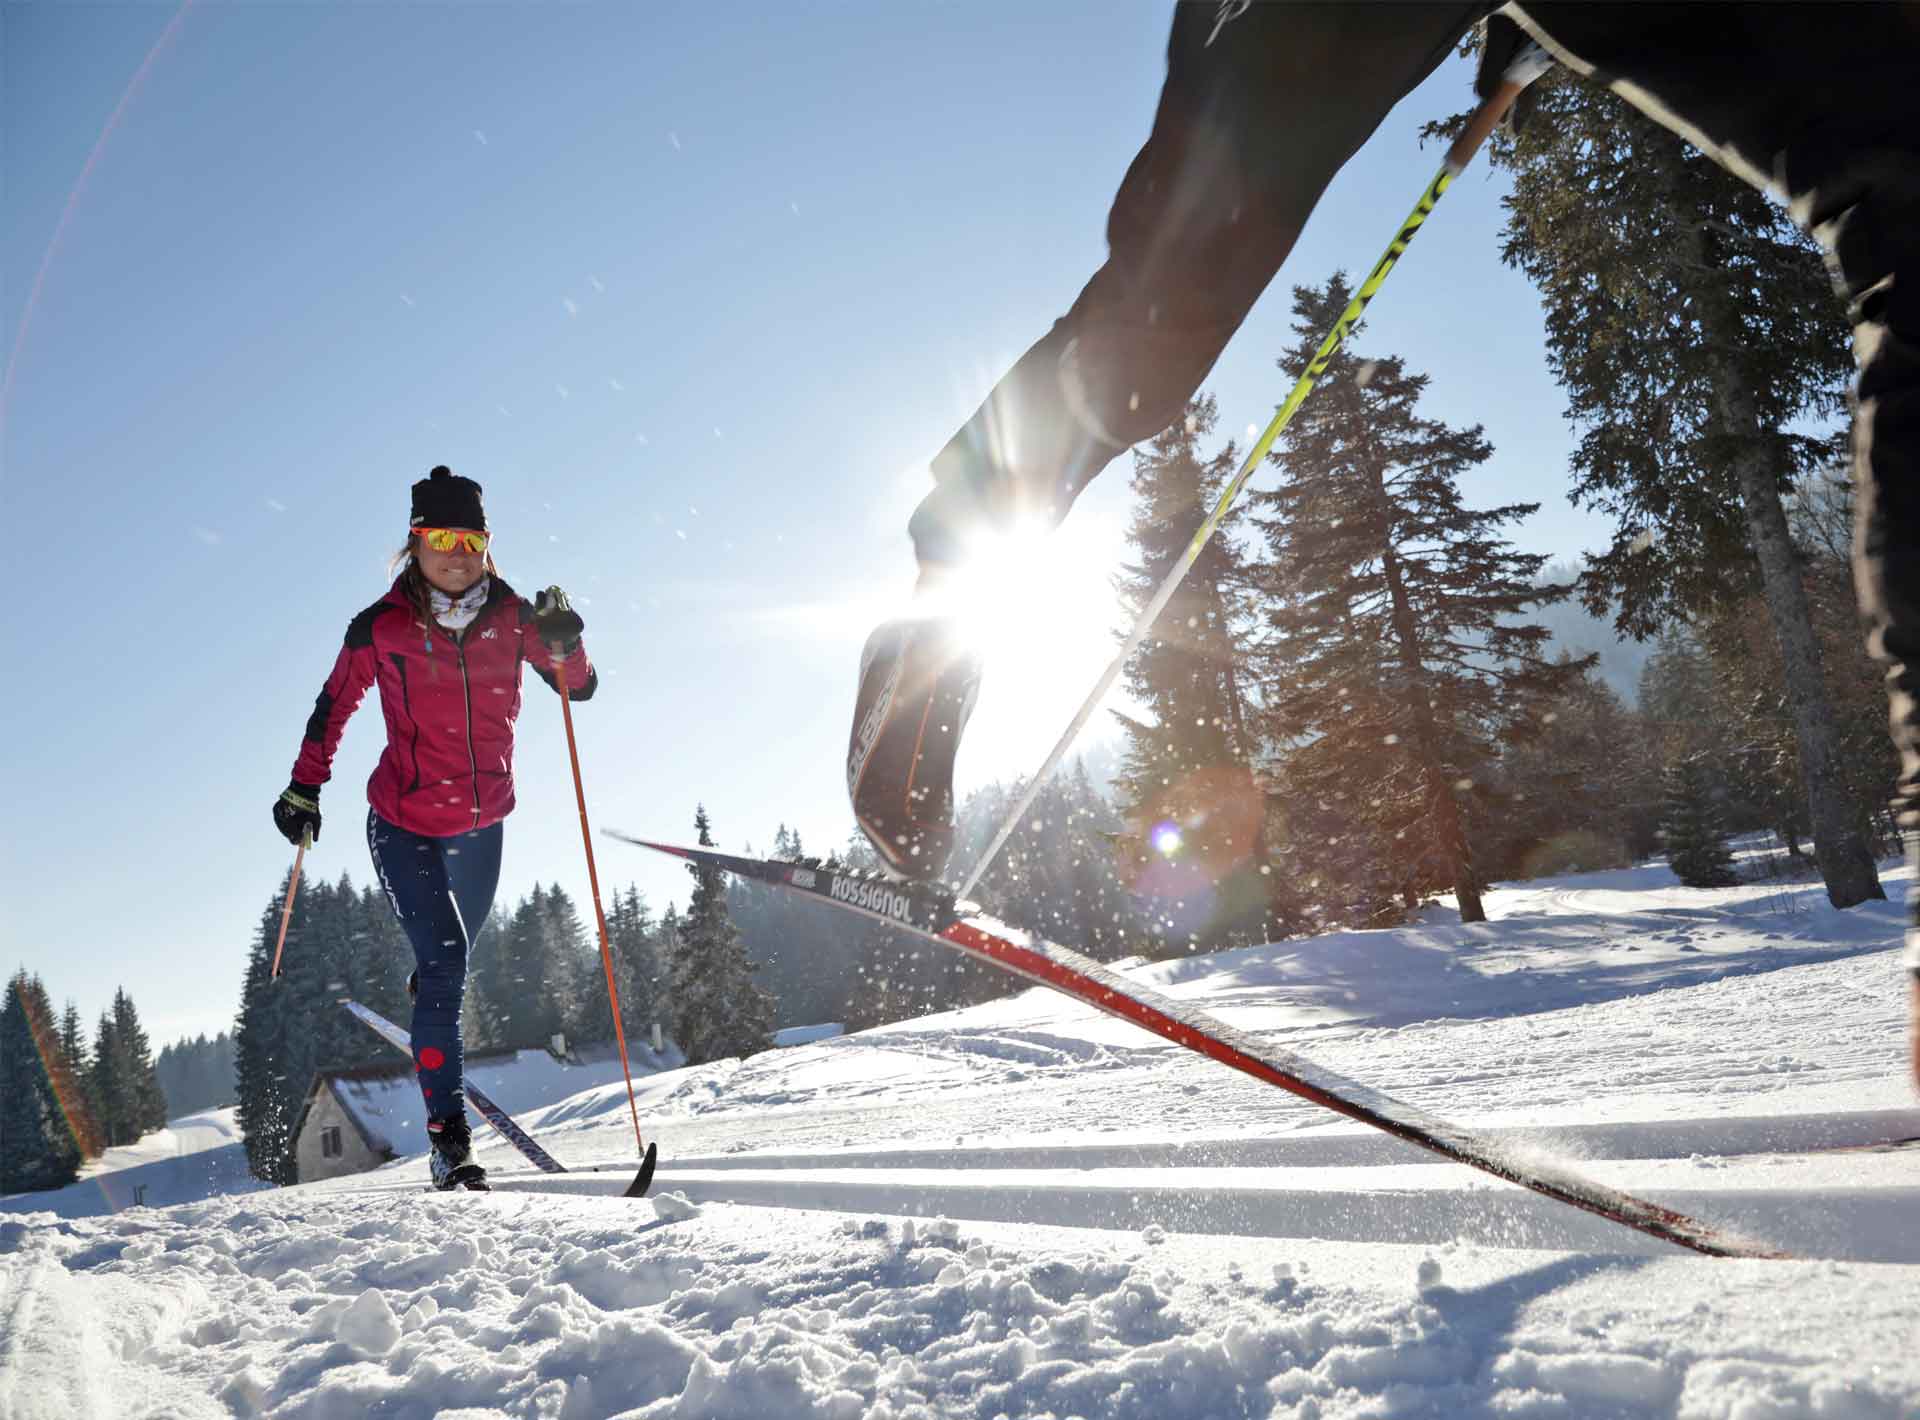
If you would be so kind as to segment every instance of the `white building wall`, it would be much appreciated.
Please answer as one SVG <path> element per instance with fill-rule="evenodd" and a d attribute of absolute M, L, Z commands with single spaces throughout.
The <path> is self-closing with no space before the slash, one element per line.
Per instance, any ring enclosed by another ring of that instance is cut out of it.
<path fill-rule="evenodd" d="M 370 1150 L 336 1095 L 333 1081 L 328 1081 L 308 1112 L 296 1146 L 297 1179 L 304 1183 L 367 1171 L 387 1161 L 387 1156 Z M 340 1155 L 328 1158 L 323 1151 L 323 1133 L 329 1128 L 339 1130 Z"/>

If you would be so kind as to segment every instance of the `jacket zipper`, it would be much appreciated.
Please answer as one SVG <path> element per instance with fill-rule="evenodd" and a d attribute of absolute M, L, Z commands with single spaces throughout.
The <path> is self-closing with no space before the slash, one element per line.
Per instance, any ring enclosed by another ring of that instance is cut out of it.
<path fill-rule="evenodd" d="M 473 828 L 478 829 L 480 814 L 480 797 L 478 791 L 477 758 L 474 753 L 470 687 L 462 638 L 453 638 L 462 678 L 463 701 L 466 720 L 466 739 L 470 764 L 473 805 Z"/>

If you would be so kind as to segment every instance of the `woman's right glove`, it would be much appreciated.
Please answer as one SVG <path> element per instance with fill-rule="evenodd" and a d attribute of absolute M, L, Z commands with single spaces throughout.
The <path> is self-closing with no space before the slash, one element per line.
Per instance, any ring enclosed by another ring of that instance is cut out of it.
<path fill-rule="evenodd" d="M 276 827 L 292 844 L 299 845 L 305 837 L 317 843 L 321 827 L 321 815 L 318 802 L 321 787 L 290 780 L 289 786 L 273 804 L 273 819 Z"/>

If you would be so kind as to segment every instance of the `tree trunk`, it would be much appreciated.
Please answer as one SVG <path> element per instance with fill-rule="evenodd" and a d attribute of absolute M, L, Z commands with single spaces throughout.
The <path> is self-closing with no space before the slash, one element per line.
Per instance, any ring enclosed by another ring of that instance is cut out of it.
<path fill-rule="evenodd" d="M 1884 895 L 1865 833 L 1864 815 L 1851 800 L 1839 771 L 1839 750 L 1806 593 L 1773 468 L 1764 450 L 1755 400 L 1731 362 L 1720 361 L 1716 379 L 1716 406 L 1722 428 L 1739 442 L 1734 465 L 1750 535 L 1760 569 L 1764 597 L 1783 660 L 1785 687 L 1794 723 L 1815 858 L 1833 906 L 1844 909 Z"/>

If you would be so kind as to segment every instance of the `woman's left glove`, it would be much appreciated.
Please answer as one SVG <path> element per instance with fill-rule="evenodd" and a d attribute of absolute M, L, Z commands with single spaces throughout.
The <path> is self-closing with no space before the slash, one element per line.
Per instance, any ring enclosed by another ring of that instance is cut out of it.
<path fill-rule="evenodd" d="M 578 647 L 584 626 L 582 617 L 572 609 L 565 593 L 556 585 L 537 593 L 534 604 L 534 622 L 537 633 L 548 646 L 561 656 L 571 655 Z"/>
<path fill-rule="evenodd" d="M 320 793 L 320 786 L 291 781 L 288 787 L 274 803 L 272 812 L 275 825 L 291 844 L 299 845 L 305 835 L 313 842 L 317 842 L 320 835 L 321 817 L 318 801 Z"/>

